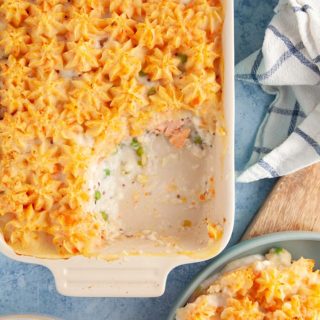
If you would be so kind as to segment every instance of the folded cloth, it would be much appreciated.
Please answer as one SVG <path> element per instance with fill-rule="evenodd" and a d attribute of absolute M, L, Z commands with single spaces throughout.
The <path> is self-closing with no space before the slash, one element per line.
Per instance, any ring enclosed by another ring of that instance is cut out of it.
<path fill-rule="evenodd" d="M 267 28 L 262 49 L 254 53 L 237 65 L 236 70 L 236 78 L 260 85 L 269 94 L 275 95 L 275 99 L 269 107 L 265 118 L 258 131 L 253 152 L 244 172 L 238 177 L 238 182 L 249 182 L 261 179 L 283 176 L 320 161 L 320 0 L 280 0 L 275 10 L 275 15 Z"/>

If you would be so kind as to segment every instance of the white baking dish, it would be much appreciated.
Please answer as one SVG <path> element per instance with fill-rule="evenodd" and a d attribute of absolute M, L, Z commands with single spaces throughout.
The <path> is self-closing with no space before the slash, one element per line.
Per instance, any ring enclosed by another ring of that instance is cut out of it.
<path fill-rule="evenodd" d="M 42 265 L 50 269 L 53 273 L 58 291 L 64 295 L 75 296 L 98 297 L 151 297 L 163 294 L 168 273 L 177 266 L 184 264 L 206 260 L 213 257 L 223 250 L 229 241 L 233 229 L 234 213 L 234 49 L 233 0 L 224 0 L 226 15 L 224 29 L 224 61 L 225 65 L 224 88 L 224 103 L 227 137 L 216 137 L 214 166 L 216 195 L 212 212 L 212 221 L 223 225 L 224 232 L 222 238 L 210 247 L 200 250 L 188 250 L 180 252 L 159 247 L 143 242 L 136 241 L 133 243 L 125 242 L 136 253 L 111 261 L 76 257 L 66 260 L 57 260 L 41 259 L 18 255 L 0 238 L 0 249 L 3 254 L 17 261 Z M 195 228 L 190 238 L 184 240 L 191 249 L 193 240 L 199 237 L 199 230 Z M 144 254 L 137 254 L 142 247 Z M 112 249 L 117 251 L 117 245 Z"/>

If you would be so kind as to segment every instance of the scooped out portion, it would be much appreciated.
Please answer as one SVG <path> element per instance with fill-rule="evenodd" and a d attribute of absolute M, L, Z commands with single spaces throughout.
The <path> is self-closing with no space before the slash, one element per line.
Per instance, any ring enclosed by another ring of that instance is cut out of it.
<path fill-rule="evenodd" d="M 92 161 L 87 172 L 86 184 L 89 200 L 84 208 L 88 213 L 94 216 L 105 229 L 105 241 L 110 251 L 112 247 L 129 239 L 143 239 L 161 247 L 167 252 L 188 251 L 204 249 L 212 242 L 220 239 L 223 231 L 222 226 L 213 223 L 212 214 L 215 194 L 214 177 L 215 148 L 214 144 L 215 136 L 198 126 L 199 119 L 186 116 L 178 120 L 167 120 L 141 136 L 128 139 L 122 143 L 114 154 L 107 158 L 97 158 Z"/>

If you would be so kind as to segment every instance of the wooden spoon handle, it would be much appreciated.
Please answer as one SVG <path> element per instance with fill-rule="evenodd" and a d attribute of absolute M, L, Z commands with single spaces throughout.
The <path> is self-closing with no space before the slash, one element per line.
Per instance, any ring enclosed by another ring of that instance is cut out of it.
<path fill-rule="evenodd" d="M 242 239 L 249 239 L 264 234 L 282 231 L 316 231 L 320 232 L 320 163 L 314 165 L 282 178 L 278 182 L 262 207 L 245 233 Z"/>

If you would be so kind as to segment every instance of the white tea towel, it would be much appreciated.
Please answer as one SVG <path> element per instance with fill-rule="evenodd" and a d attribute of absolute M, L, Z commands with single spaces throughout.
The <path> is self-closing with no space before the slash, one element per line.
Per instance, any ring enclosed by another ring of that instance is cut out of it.
<path fill-rule="evenodd" d="M 268 93 L 277 96 L 269 108 L 266 116 L 258 131 L 253 152 L 245 171 L 238 178 L 238 182 L 251 182 L 259 179 L 283 176 L 320 161 L 320 0 L 280 0 L 275 10 L 275 15 L 267 28 L 262 49 L 254 53 L 236 66 L 236 78 L 258 84 Z"/>

